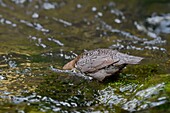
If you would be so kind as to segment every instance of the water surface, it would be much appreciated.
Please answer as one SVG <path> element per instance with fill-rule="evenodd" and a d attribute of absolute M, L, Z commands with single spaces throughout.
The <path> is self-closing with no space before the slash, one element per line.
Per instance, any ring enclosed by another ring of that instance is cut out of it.
<path fill-rule="evenodd" d="M 128 2 L 125 0 L 118 0 L 112 1 L 108 0 L 102 1 L 94 0 L 92 1 L 84 0 L 10 0 L 0 0 L 0 88 L 0 112 L 61 112 L 65 113 L 70 112 L 111 112 L 115 113 L 138 112 L 158 113 L 162 112 L 166 113 L 170 112 L 169 106 L 170 86 L 170 18 L 170 2 L 167 0 L 147 0 L 139 1 L 131 0 Z M 144 57 L 140 65 L 129 66 L 118 75 L 109 80 L 103 82 L 99 82 L 85 76 L 80 76 L 73 72 L 69 71 L 63 71 L 62 66 L 66 63 L 74 58 L 79 54 L 86 50 L 96 49 L 97 48 L 105 48 L 116 49 L 124 53 Z"/>

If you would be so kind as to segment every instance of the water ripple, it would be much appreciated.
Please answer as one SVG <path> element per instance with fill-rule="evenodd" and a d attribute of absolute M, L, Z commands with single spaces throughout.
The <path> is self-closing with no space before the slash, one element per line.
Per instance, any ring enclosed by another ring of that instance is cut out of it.
<path fill-rule="evenodd" d="M 51 30 L 48 29 L 45 29 L 41 24 L 37 23 L 32 23 L 28 21 L 24 20 L 20 20 L 20 22 L 30 27 L 32 27 L 39 31 L 41 31 L 45 33 L 47 33 Z"/>
<path fill-rule="evenodd" d="M 9 20 L 2 17 L 2 15 L 0 15 L 0 23 L 2 24 L 11 25 L 12 27 L 16 27 L 18 25 L 13 22 Z"/>
<path fill-rule="evenodd" d="M 153 107 L 164 104 L 164 103 L 168 102 L 167 97 L 165 97 L 163 92 L 165 85 L 165 83 L 161 83 L 143 90 L 137 91 L 135 91 L 135 89 L 140 86 L 138 86 L 134 84 L 125 86 L 126 87 L 121 87 L 119 90 L 123 93 L 127 94 L 127 92 L 125 91 L 132 92 L 133 92 L 134 96 L 130 95 L 130 97 L 126 98 L 122 95 L 124 94 L 117 94 L 118 89 L 113 88 L 110 86 L 109 86 L 104 89 L 99 91 L 99 95 L 98 100 L 102 103 L 112 105 L 117 105 L 122 106 L 123 109 L 130 111 L 137 111 Z"/>
<path fill-rule="evenodd" d="M 64 44 L 58 40 L 57 40 L 53 38 L 48 38 L 48 40 L 54 42 L 59 45 L 62 46 L 64 46 Z"/>

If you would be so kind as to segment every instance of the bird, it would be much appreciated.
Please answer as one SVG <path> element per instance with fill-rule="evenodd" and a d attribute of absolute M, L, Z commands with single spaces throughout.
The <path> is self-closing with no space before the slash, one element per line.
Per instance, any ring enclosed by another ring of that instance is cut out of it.
<path fill-rule="evenodd" d="M 63 68 L 65 70 L 69 70 L 76 69 L 80 71 L 80 72 L 85 74 L 86 75 L 91 76 L 91 77 L 96 79 L 100 81 L 102 81 L 109 76 L 111 76 L 120 72 L 126 65 L 131 64 L 139 64 L 139 62 L 143 59 L 142 57 L 134 56 L 122 53 L 117 50 L 108 49 L 102 48 L 98 48 L 100 49 L 97 49 L 86 51 L 83 53 L 79 55 L 75 58 L 69 62 L 64 65 Z"/>

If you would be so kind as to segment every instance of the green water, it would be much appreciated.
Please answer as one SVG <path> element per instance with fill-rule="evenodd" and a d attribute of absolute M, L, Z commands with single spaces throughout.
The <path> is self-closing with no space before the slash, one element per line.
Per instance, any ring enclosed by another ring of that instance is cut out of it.
<path fill-rule="evenodd" d="M 131 0 L 127 2 L 126 0 L 117 0 L 113 1 L 109 0 L 25 0 L 0 0 L 0 88 L 0 112 L 5 113 L 25 113 L 60 112 L 64 113 L 71 112 L 87 112 L 124 113 L 128 112 L 147 113 L 166 113 L 170 112 L 169 104 L 170 94 L 170 18 L 170 4 L 169 0 L 145 0 L 141 1 Z M 85 50 L 97 49 L 95 48 L 105 48 L 116 49 L 121 52 L 143 57 L 145 59 L 138 65 L 129 65 L 118 75 L 113 77 L 112 79 L 108 79 L 103 82 L 99 82 L 95 80 L 91 80 L 80 77 L 71 72 L 66 72 L 61 69 L 63 65 Z"/>

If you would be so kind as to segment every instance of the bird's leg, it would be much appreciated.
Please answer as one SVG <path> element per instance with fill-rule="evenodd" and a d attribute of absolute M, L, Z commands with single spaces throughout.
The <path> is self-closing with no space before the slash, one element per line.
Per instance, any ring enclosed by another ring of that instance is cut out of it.
<path fill-rule="evenodd" d="M 74 68 L 70 70 L 74 73 L 76 73 L 80 71 L 75 68 Z"/>

